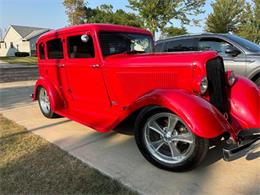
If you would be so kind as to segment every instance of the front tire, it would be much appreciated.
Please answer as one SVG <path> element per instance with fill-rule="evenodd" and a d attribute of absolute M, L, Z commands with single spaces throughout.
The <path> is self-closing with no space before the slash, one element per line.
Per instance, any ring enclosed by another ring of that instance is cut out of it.
<path fill-rule="evenodd" d="M 48 118 L 56 118 L 60 116 L 56 114 L 51 110 L 51 105 L 49 96 L 45 88 L 44 87 L 40 87 L 38 91 L 38 101 L 40 109 L 43 115 Z"/>
<path fill-rule="evenodd" d="M 255 84 L 259 87 L 257 88 L 260 88 L 260 74 L 259 77 L 255 80 Z"/>
<path fill-rule="evenodd" d="M 155 109 L 151 111 L 138 117 L 137 121 L 137 125 L 135 133 L 135 137 L 137 145 L 139 149 L 145 158 L 151 163 L 159 168 L 171 171 L 179 172 L 189 170 L 193 168 L 201 162 L 204 158 L 208 150 L 209 142 L 208 140 L 197 136 L 191 132 L 185 124 L 180 117 L 167 110 L 163 109 Z"/>

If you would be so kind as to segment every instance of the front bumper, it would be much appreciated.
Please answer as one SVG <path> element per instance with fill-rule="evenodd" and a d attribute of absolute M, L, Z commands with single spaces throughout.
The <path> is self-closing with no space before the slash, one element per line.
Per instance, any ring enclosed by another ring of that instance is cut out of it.
<path fill-rule="evenodd" d="M 237 143 L 229 144 L 229 146 L 228 147 L 223 149 L 223 159 L 226 161 L 230 161 L 235 160 L 247 154 L 250 150 L 255 149 L 260 146 L 260 128 L 252 128 L 254 129 L 249 129 L 241 130 L 237 135 L 238 141 Z"/>

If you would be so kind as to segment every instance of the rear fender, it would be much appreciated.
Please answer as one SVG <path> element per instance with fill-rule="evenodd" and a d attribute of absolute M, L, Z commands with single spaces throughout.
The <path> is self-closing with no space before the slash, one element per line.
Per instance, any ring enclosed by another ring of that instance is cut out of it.
<path fill-rule="evenodd" d="M 50 101 L 51 109 L 53 112 L 57 110 L 59 110 L 63 108 L 65 104 L 64 105 L 64 101 L 60 94 L 59 95 L 57 88 L 56 90 L 52 83 L 47 80 L 43 78 L 39 78 L 41 79 L 38 79 L 35 85 L 34 92 L 33 97 L 32 95 L 32 100 L 34 101 L 38 99 L 38 91 L 40 87 L 44 87 L 46 90 L 49 96 Z"/>
<path fill-rule="evenodd" d="M 222 134 L 227 131 L 231 133 L 234 132 L 233 129 L 222 114 L 212 105 L 208 102 L 202 98 L 188 92 L 184 90 L 171 90 L 164 89 L 160 90 L 156 90 L 144 96 L 127 109 L 135 110 L 151 105 L 161 106 L 170 110 L 179 116 L 185 123 L 193 133 L 201 137 L 206 138 L 214 138 Z"/>

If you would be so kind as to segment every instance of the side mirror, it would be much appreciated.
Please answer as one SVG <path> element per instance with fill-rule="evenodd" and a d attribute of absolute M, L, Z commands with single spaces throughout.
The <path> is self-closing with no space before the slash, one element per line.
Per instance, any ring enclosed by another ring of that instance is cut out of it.
<path fill-rule="evenodd" d="M 225 50 L 225 53 L 234 57 L 240 54 L 241 52 L 236 48 L 232 46 L 229 46 L 231 47 L 227 47 Z"/>
<path fill-rule="evenodd" d="M 87 43 L 89 40 L 89 36 L 86 34 L 85 34 L 81 36 L 81 41 L 85 43 Z"/>

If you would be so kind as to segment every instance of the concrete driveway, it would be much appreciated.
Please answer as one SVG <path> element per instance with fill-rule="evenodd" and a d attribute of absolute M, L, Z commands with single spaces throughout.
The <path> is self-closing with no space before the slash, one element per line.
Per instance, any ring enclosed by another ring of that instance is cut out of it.
<path fill-rule="evenodd" d="M 102 134 L 82 125 L 64 118 L 56 119 L 47 119 L 42 116 L 36 102 L 32 103 L 29 96 L 33 88 L 34 82 L 30 81 L 25 82 L 7 83 L 0 84 L 0 112 L 6 117 L 24 126 L 30 131 L 40 136 L 57 145 L 82 161 L 108 175 L 119 180 L 126 185 L 143 194 L 205 194 L 260 194 L 260 151 L 258 150 L 250 154 L 245 158 L 230 162 L 223 161 L 221 157 L 221 147 L 211 148 L 205 161 L 200 167 L 193 171 L 182 173 L 174 173 L 161 170 L 153 166 L 146 161 L 139 152 L 134 140 L 132 136 L 120 134 L 114 132 Z"/>

